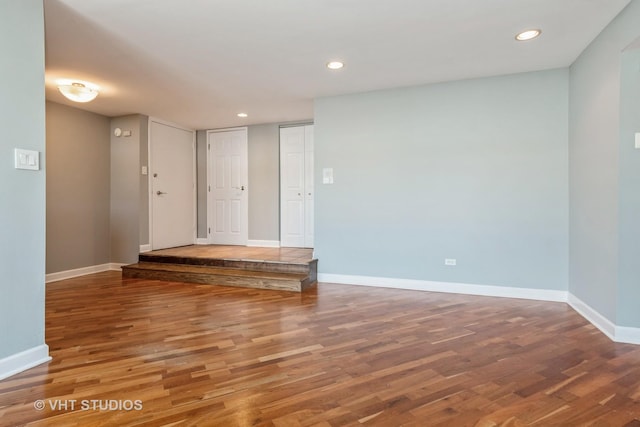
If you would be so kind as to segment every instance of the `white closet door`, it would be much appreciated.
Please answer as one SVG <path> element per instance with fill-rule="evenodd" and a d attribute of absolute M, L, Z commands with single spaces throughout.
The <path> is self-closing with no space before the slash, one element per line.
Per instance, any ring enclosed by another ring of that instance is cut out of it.
<path fill-rule="evenodd" d="M 221 131 L 208 131 L 209 165 L 209 206 L 210 242 L 214 244 L 241 245 L 246 245 L 248 238 L 248 141 L 246 128 Z"/>
<path fill-rule="evenodd" d="M 295 127 L 280 128 L 280 171 L 281 193 L 281 247 L 313 247 L 313 126 L 297 126 Z"/>

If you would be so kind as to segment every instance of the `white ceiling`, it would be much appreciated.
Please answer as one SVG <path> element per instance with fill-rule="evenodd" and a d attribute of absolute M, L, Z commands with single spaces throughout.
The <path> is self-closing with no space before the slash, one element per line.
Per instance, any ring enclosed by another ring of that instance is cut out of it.
<path fill-rule="evenodd" d="M 47 99 L 109 116 L 142 113 L 195 129 L 205 129 L 309 119 L 313 117 L 313 99 L 317 97 L 570 66 L 581 52 L 631 0 L 45 0 Z M 101 95 L 89 104 L 73 104 L 56 92 L 55 79 L 72 78 L 90 81 L 101 86 Z M 527 28 L 542 28 L 542 36 L 532 42 L 515 42 L 515 33 Z M 347 65 L 340 71 L 329 71 L 324 65 L 331 59 L 340 59 Z M 238 111 L 250 114 L 246 119 L 236 117 Z"/>

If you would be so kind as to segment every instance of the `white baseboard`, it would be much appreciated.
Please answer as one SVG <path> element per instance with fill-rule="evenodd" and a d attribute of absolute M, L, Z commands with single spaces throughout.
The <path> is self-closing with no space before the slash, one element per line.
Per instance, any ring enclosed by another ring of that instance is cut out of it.
<path fill-rule="evenodd" d="M 127 263 L 110 263 L 109 266 L 109 271 L 119 271 L 121 270 L 123 266 L 130 265 Z"/>
<path fill-rule="evenodd" d="M 280 241 L 270 240 L 248 240 L 247 242 L 247 246 L 250 247 L 261 247 L 276 248 L 280 248 Z"/>
<path fill-rule="evenodd" d="M 116 270 L 117 268 L 112 266 L 116 264 L 108 263 L 106 264 L 91 266 L 75 269 L 53 273 L 46 274 L 45 278 L 45 282 L 48 283 L 71 278 L 78 277 L 90 274 L 112 270 Z"/>
<path fill-rule="evenodd" d="M 587 304 L 572 294 L 566 291 L 482 285 L 402 279 L 318 273 L 318 282 L 363 286 L 382 287 L 386 288 L 462 294 L 471 295 L 525 299 L 555 302 L 565 302 L 614 342 L 634 344 L 640 344 L 640 328 L 625 327 L 616 325 Z"/>
<path fill-rule="evenodd" d="M 621 343 L 626 343 L 640 345 L 640 328 L 616 326 L 615 338 L 614 341 Z"/>
<path fill-rule="evenodd" d="M 140 250 L 140 253 L 150 252 L 152 249 L 150 244 L 143 244 L 145 245 L 140 245 L 139 252 Z"/>
<path fill-rule="evenodd" d="M 6 378 L 43 363 L 50 361 L 49 348 L 46 344 L 43 344 L 38 346 L 4 358 L 0 360 L 0 381 Z"/>
<path fill-rule="evenodd" d="M 435 292 L 452 293 L 483 296 L 501 297 L 536 300 L 556 302 L 566 302 L 568 293 L 565 291 L 538 289 L 482 285 L 405 279 L 384 278 L 365 276 L 357 276 L 319 273 L 318 278 L 319 282 L 378 287 Z"/>
<path fill-rule="evenodd" d="M 572 294 L 568 294 L 568 304 L 578 313 L 592 324 L 613 341 L 615 341 L 615 331 L 616 327 L 613 323 L 587 304 Z"/>
<path fill-rule="evenodd" d="M 569 294 L 568 299 L 568 304 L 576 311 L 608 337 L 614 342 L 634 344 L 640 344 L 640 328 L 625 327 L 616 325 L 590 306 L 573 294 Z"/>
<path fill-rule="evenodd" d="M 196 240 L 196 244 L 199 245 L 206 245 L 210 244 L 208 238 L 197 238 Z"/>

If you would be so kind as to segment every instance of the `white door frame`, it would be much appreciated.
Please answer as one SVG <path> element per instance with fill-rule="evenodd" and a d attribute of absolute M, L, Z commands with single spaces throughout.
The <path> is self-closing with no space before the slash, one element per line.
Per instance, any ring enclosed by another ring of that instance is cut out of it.
<path fill-rule="evenodd" d="M 149 172 L 147 175 L 148 196 L 149 224 L 149 247 L 153 249 L 153 186 L 149 174 L 152 170 L 152 158 L 151 151 L 153 143 L 151 129 L 152 123 L 155 123 L 172 127 L 192 133 L 193 137 L 192 141 L 193 175 L 192 179 L 193 185 L 193 211 L 194 213 L 192 226 L 193 232 L 193 243 L 195 243 L 197 238 L 197 172 L 196 149 L 196 131 L 171 122 L 149 116 L 148 121 L 147 137 L 148 141 L 147 164 L 147 171 Z"/>
<path fill-rule="evenodd" d="M 209 145 L 209 135 L 216 133 L 220 133 L 240 130 L 245 131 L 247 138 L 247 163 L 244 168 L 247 172 L 247 182 L 248 180 L 248 127 L 244 126 L 245 127 L 236 127 L 219 129 L 207 130 L 206 132 L 207 180 L 207 198 L 206 202 L 207 206 L 207 234 L 206 241 L 210 244 L 214 244 L 211 231 L 210 230 L 214 223 L 214 217 L 215 213 L 212 207 L 212 203 L 211 180 L 213 176 L 213 170 L 214 166 L 211 161 L 211 149 Z M 246 246 L 248 242 L 248 228 L 249 206 L 249 194 L 248 181 L 247 183 L 246 194 L 247 202 L 246 200 L 247 206 L 246 213 L 242 219 L 245 232 L 243 238 Z"/>
<path fill-rule="evenodd" d="M 314 247 L 314 238 L 313 234 L 314 226 L 314 201 L 315 197 L 313 185 L 314 170 L 314 142 L 313 135 L 314 123 L 299 123 L 290 125 L 280 125 L 279 130 L 280 143 L 279 141 L 280 187 L 279 205 L 280 207 L 280 240 L 281 246 L 302 247 Z M 285 238 L 285 233 L 287 228 L 285 224 L 289 218 L 285 211 L 286 211 L 285 201 L 288 200 L 287 192 L 284 186 L 286 181 L 283 177 L 284 170 L 283 157 L 283 149 L 282 134 L 284 129 L 297 129 L 303 133 L 302 162 L 302 166 L 304 170 L 301 177 L 302 181 L 302 186 L 299 190 L 298 196 L 301 196 L 302 208 L 302 216 L 301 220 L 303 225 L 299 239 L 295 244 Z"/>

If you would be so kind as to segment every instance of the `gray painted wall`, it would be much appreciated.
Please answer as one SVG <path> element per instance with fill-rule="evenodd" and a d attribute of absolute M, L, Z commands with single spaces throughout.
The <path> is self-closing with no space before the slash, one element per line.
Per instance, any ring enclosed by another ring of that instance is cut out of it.
<path fill-rule="evenodd" d="M 196 133 L 196 162 L 197 184 L 197 238 L 207 239 L 207 144 L 206 130 L 198 130 Z"/>
<path fill-rule="evenodd" d="M 265 240 L 280 241 L 279 231 L 280 227 L 279 221 L 279 124 L 274 124 L 248 126 L 248 144 L 249 180 L 248 186 L 249 196 L 249 240 Z"/>
<path fill-rule="evenodd" d="M 144 199 L 141 195 L 141 183 L 145 177 L 141 177 L 141 138 L 146 131 L 146 117 L 139 115 L 131 115 L 112 119 L 110 132 L 111 150 L 111 187 L 110 208 L 111 230 L 111 263 L 135 263 L 139 253 L 141 230 L 141 204 Z M 130 137 L 116 137 L 112 132 L 117 126 L 124 131 L 128 130 L 132 133 Z"/>
<path fill-rule="evenodd" d="M 109 133 L 110 119 L 104 116 L 51 102 L 46 102 L 47 188 L 47 205 L 46 272 L 51 273 L 110 263 L 110 144 Z"/>
<path fill-rule="evenodd" d="M 315 103 L 315 167 L 316 173 L 315 250 L 321 273 L 384 277 L 561 290 L 567 290 L 568 228 L 567 136 L 568 70 L 556 70 L 318 99 Z M 333 167 L 335 184 L 322 186 L 322 168 Z M 444 265 L 445 258 L 456 258 L 458 265 L 450 268 Z"/>
<path fill-rule="evenodd" d="M 2 96 L 0 96 L 0 123 L 3 133 L 0 143 L 0 231 L 0 334 L 0 359 L 25 351 L 44 344 L 45 260 L 45 176 L 46 166 L 45 143 L 44 34 L 43 5 L 42 0 L 0 1 L 0 83 Z M 40 171 L 27 171 L 14 169 L 14 148 L 40 151 Z"/>
<path fill-rule="evenodd" d="M 634 134 L 640 131 L 640 49 L 628 52 L 622 54 L 621 92 L 621 118 L 619 174 L 619 225 L 620 229 L 619 246 L 619 286 L 617 294 L 618 304 L 616 324 L 623 326 L 640 327 L 640 262 L 638 262 L 638 249 L 640 249 L 640 224 L 638 220 L 640 216 L 640 149 L 635 148 Z"/>
<path fill-rule="evenodd" d="M 141 167 L 145 165 L 148 169 L 149 162 L 148 158 L 149 154 L 148 121 L 148 116 L 139 115 L 140 124 L 139 133 L 140 131 L 139 142 L 140 163 L 138 168 L 139 174 L 139 189 L 140 193 L 139 206 L 139 241 L 140 245 L 145 245 L 150 244 L 149 233 L 149 176 L 141 174 Z"/>
<path fill-rule="evenodd" d="M 570 68 L 570 118 L 569 122 L 570 192 L 570 236 L 569 291 L 611 321 L 617 324 L 618 300 L 624 298 L 618 290 L 620 237 L 628 232 L 620 227 L 619 191 L 627 191 L 627 183 L 619 186 L 619 180 L 626 180 L 626 168 L 620 169 L 627 161 L 620 163 L 620 155 L 636 157 L 639 152 L 620 151 L 621 99 L 621 52 L 640 35 L 640 1 L 634 0 L 591 44 L 581 55 Z M 632 317 L 620 312 L 626 323 Z M 637 191 L 637 180 L 629 183 Z"/>

